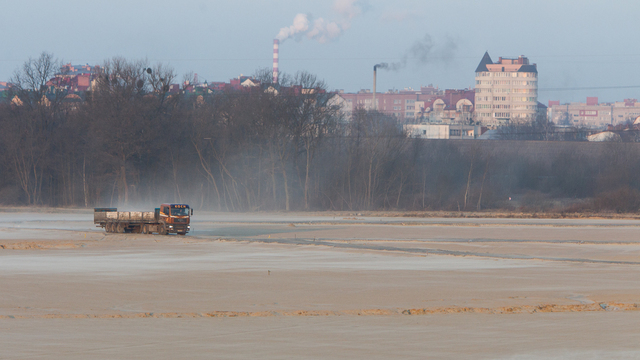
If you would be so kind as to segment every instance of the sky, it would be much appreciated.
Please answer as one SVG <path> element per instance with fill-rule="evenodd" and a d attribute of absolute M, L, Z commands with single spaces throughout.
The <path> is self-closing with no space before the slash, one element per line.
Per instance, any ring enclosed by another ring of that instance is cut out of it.
<path fill-rule="evenodd" d="M 99 64 L 116 55 L 132 60 L 146 59 L 152 64 L 160 62 L 172 66 L 180 79 L 188 72 L 197 73 L 200 81 L 227 81 L 242 74 L 249 75 L 272 65 L 273 38 L 287 38 L 280 44 L 280 71 L 293 74 L 299 71 L 308 71 L 323 79 L 331 90 L 342 89 L 349 92 L 372 88 L 372 68 L 376 63 L 387 62 L 396 70 L 379 71 L 377 90 L 414 88 L 431 84 L 442 89 L 474 88 L 475 70 L 486 50 L 495 62 L 500 57 L 526 56 L 539 67 L 539 101 L 584 102 L 587 96 L 598 96 L 600 101 L 620 101 L 626 98 L 640 98 L 640 50 L 637 46 L 640 0 L 534 0 L 526 1 L 500 0 L 263 0 L 153 0 L 81 0 L 0 0 L 2 18 L 0 28 L 0 81 L 7 81 L 24 62 L 44 51 L 52 53 L 61 60 L 75 64 Z"/>

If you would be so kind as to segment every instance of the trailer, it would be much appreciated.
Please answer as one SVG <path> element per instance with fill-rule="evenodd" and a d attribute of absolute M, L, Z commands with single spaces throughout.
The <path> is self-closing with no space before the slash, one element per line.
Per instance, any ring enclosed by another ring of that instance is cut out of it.
<path fill-rule="evenodd" d="M 186 235 L 190 230 L 190 218 L 194 211 L 187 204 L 163 204 L 152 212 L 132 211 L 121 212 L 115 208 L 94 208 L 94 223 L 98 227 L 104 228 L 109 233 L 137 233 L 148 234 L 157 233 L 163 235 L 174 233 L 181 235 Z"/>

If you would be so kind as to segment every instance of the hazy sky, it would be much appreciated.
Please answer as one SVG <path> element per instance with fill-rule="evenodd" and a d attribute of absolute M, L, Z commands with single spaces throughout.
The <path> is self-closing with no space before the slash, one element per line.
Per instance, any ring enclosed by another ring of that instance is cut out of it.
<path fill-rule="evenodd" d="M 108 58 L 118 55 L 131 59 L 147 58 L 151 63 L 160 62 L 171 64 L 179 75 L 192 71 L 199 75 L 200 80 L 226 81 L 241 74 L 250 75 L 260 68 L 271 67 L 273 40 L 283 28 L 293 26 L 297 14 L 307 15 L 308 29 L 283 42 L 280 49 L 280 68 L 282 72 L 309 71 L 324 79 L 331 89 L 343 89 L 350 92 L 372 87 L 372 66 L 378 62 L 401 63 L 401 70 L 380 72 L 378 76 L 378 91 L 433 84 L 445 89 L 474 87 L 475 69 L 486 50 L 494 59 L 524 55 L 539 66 L 539 100 L 583 101 L 589 95 L 600 97 L 601 102 L 640 97 L 640 51 L 638 47 L 638 18 L 640 2 L 636 0 L 540 0 L 536 1 L 492 0 L 392 0 L 321 0 L 186 0 L 178 1 L 102 0 L 88 1 L 0 0 L 2 19 L 0 23 L 0 80 L 8 80 L 14 70 L 30 57 L 37 57 L 41 51 L 51 52 L 65 62 L 99 64 Z M 556 91 L 547 89 L 639 86 L 635 88 Z M 304 28 L 303 15 L 297 24 Z"/>

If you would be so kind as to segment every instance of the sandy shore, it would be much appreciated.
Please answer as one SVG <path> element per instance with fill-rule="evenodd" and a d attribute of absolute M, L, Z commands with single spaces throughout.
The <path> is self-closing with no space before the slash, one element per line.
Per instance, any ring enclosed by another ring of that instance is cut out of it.
<path fill-rule="evenodd" d="M 530 219 L 430 218 L 301 214 L 228 214 L 200 213 L 194 218 L 193 233 L 185 237 L 130 234 L 107 234 L 93 226 L 90 212 L 3 213 L 0 217 L 0 342 L 2 359 L 167 358 L 391 358 L 639 358 L 640 346 L 636 340 L 640 332 L 640 220 L 629 219 Z"/>

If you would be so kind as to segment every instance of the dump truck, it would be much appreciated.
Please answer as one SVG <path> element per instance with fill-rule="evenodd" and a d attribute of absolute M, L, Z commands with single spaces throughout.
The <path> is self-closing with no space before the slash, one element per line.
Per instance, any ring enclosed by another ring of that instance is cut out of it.
<path fill-rule="evenodd" d="M 94 223 L 98 227 L 104 228 L 109 233 L 137 233 L 148 234 L 157 233 L 163 235 L 174 233 L 181 235 L 186 235 L 190 230 L 190 216 L 193 215 L 193 210 L 187 204 L 163 204 L 153 212 L 131 211 L 122 212 L 117 210 L 117 208 L 94 208 Z"/>

